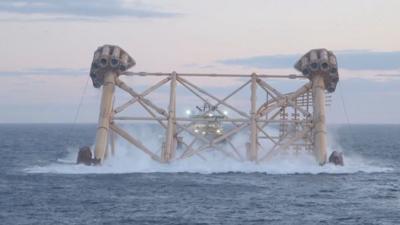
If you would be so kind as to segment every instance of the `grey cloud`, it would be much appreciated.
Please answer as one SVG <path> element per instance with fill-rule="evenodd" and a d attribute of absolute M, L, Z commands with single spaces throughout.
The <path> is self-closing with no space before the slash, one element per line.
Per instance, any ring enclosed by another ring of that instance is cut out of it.
<path fill-rule="evenodd" d="M 0 71 L 0 77 L 9 76 L 22 76 L 37 75 L 41 75 L 62 76 L 77 76 L 88 75 L 89 73 L 88 69 L 80 68 L 81 69 L 60 68 L 31 68 L 33 69 L 19 70 L 14 70 L 12 71 L 8 70 Z"/>
<path fill-rule="evenodd" d="M 377 76 L 382 77 L 399 77 L 400 79 L 400 74 L 377 74 Z"/>
<path fill-rule="evenodd" d="M 334 51 L 337 57 L 339 66 L 340 68 L 352 70 L 389 70 L 400 69 L 400 51 L 384 52 L 373 51 L 365 50 L 348 50 L 344 51 Z M 241 58 L 222 60 L 218 62 L 229 65 L 236 65 L 252 67 L 263 68 L 292 68 L 295 63 L 301 56 L 300 54 L 292 54 L 288 55 L 270 55 L 258 56 L 245 58 Z"/>
<path fill-rule="evenodd" d="M 7 13 L 13 13 L 25 15 L 30 14 L 38 14 L 54 16 L 66 16 L 67 19 L 81 19 L 88 18 L 99 19 L 119 17 L 151 18 L 156 18 L 173 17 L 178 15 L 177 13 L 165 12 L 149 9 L 140 5 L 131 3 L 128 8 L 121 0 L 88 0 L 84 1 L 80 0 L 30 0 L 2 0 L 0 3 L 0 12 Z"/>
<path fill-rule="evenodd" d="M 1 18 L 0 16 L 0 22 L 77 22 L 75 21 L 84 22 L 103 22 L 107 20 L 105 19 L 99 18 L 79 17 L 69 17 L 57 16 L 53 16 L 55 17 L 45 18 L 23 18 L 17 17 L 19 18 L 14 17 L 10 18 Z"/>
<path fill-rule="evenodd" d="M 377 94 L 382 93 L 391 92 L 399 93 L 400 97 L 400 93 L 398 91 L 400 86 L 400 79 L 391 79 L 390 81 L 384 82 L 377 82 L 373 80 L 358 78 L 353 78 L 349 79 L 340 81 L 341 85 L 345 88 L 345 92 L 348 93 L 375 93 Z"/>

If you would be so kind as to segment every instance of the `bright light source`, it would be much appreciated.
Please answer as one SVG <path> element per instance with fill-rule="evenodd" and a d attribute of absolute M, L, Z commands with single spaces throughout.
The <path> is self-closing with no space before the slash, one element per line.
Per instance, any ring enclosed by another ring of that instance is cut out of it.
<path fill-rule="evenodd" d="M 191 115 L 192 111 L 191 113 L 191 110 L 186 110 L 186 114 L 188 115 Z"/>
<path fill-rule="evenodd" d="M 228 115 L 228 111 L 224 110 L 223 113 L 224 115 Z"/>
<path fill-rule="evenodd" d="M 209 113 L 208 116 L 211 117 L 214 115 L 211 113 Z"/>
<path fill-rule="evenodd" d="M 206 131 L 202 131 L 202 134 L 205 135 L 206 133 Z"/>
<path fill-rule="evenodd" d="M 219 129 L 216 130 L 217 133 L 221 133 L 221 130 Z"/>
<path fill-rule="evenodd" d="M 197 129 L 195 129 L 194 132 L 197 133 L 200 131 Z"/>

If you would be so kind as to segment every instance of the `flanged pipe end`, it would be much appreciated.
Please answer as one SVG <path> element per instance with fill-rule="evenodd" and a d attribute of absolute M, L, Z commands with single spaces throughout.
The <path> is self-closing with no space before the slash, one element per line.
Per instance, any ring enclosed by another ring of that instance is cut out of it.
<path fill-rule="evenodd" d="M 97 88 L 101 87 L 104 83 L 104 77 L 106 73 L 111 71 L 119 75 L 129 69 L 135 65 L 135 61 L 133 59 L 128 53 L 118 46 L 114 45 L 104 45 L 99 47 L 98 47 L 94 54 L 92 64 L 91 63 L 90 76 L 94 87 Z"/>
<path fill-rule="evenodd" d="M 313 76 L 320 75 L 324 76 L 325 89 L 329 92 L 334 92 L 336 88 L 337 82 L 339 81 L 339 77 L 337 68 L 338 68 L 336 57 L 332 52 L 325 49 L 313 49 L 301 57 L 295 65 L 295 69 L 301 72 L 305 76 L 311 80 L 312 80 Z"/>
<path fill-rule="evenodd" d="M 327 71 L 328 69 L 329 71 L 329 64 L 327 62 L 323 62 L 322 64 L 321 62 L 321 70 Z"/>
<path fill-rule="evenodd" d="M 112 68 L 113 66 L 114 68 L 119 66 L 119 60 L 120 59 L 116 58 L 113 57 L 110 62 Z"/>
<path fill-rule="evenodd" d="M 306 68 L 302 70 L 303 75 L 305 76 L 309 76 L 311 72 L 310 71 L 308 68 Z"/>
<path fill-rule="evenodd" d="M 314 62 L 310 64 L 310 67 L 312 71 L 317 71 L 319 68 L 319 66 L 317 62 Z"/>

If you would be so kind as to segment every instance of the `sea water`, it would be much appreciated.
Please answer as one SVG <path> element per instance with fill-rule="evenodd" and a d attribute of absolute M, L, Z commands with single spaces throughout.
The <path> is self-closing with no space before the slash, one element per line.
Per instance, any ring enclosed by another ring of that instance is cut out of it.
<path fill-rule="evenodd" d="M 345 158 L 345 167 L 340 167 L 329 164 L 323 167 L 316 165 L 315 161 L 310 155 L 290 156 L 281 156 L 267 163 L 257 164 L 246 162 L 237 162 L 212 153 L 207 161 L 195 157 L 165 165 L 160 165 L 122 141 L 118 141 L 116 154 L 99 167 L 91 167 L 75 164 L 78 146 L 93 145 L 96 125 L 42 124 L 2 124 L 0 130 L 0 224 L 400 224 L 400 125 L 338 125 L 329 127 L 330 139 L 330 149 L 343 151 Z M 136 132 L 142 140 L 153 134 L 151 128 L 142 127 Z M 149 143 L 155 149 L 159 143 Z"/>

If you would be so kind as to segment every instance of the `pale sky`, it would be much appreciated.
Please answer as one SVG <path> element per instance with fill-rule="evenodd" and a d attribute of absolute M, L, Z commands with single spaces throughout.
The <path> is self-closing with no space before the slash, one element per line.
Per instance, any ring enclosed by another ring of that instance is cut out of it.
<path fill-rule="evenodd" d="M 84 96 L 77 122 L 97 122 L 100 91 L 90 85 L 84 90 L 93 53 L 99 45 L 115 44 L 125 49 L 138 63 L 131 71 L 172 72 L 252 73 L 283 74 L 295 73 L 293 65 L 298 58 L 312 48 L 327 48 L 337 54 L 339 63 L 340 86 L 334 94 L 328 117 L 329 123 L 348 123 L 343 108 L 344 103 L 351 123 L 400 123 L 400 1 L 396 0 L 262 0 L 233 1 L 211 0 L 194 1 L 190 0 L 151 0 L 147 1 L 127 0 L 95 0 L 91 1 L 65 0 L 56 1 L 48 0 L 1 0 L 0 5 L 0 47 L 3 56 L 0 61 L 0 82 L 4 85 L 0 90 L 0 123 L 29 122 L 73 122 L 83 92 Z M 200 81 L 205 88 L 223 89 L 237 85 L 236 81 L 218 82 Z M 150 82 L 127 77 L 127 82 L 144 87 Z M 278 82 L 284 89 L 292 84 Z"/>

